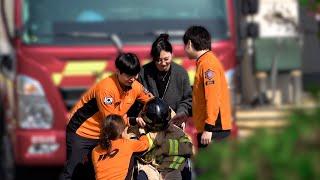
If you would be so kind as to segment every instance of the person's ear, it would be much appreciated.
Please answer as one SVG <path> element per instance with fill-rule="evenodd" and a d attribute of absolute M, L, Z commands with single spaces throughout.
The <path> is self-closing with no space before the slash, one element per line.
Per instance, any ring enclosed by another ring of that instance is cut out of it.
<path fill-rule="evenodd" d="M 120 75 L 120 73 L 119 69 L 115 69 L 117 70 L 115 71 L 117 75 Z"/>
<path fill-rule="evenodd" d="M 188 40 L 188 41 L 187 45 L 188 49 L 192 49 L 193 47 L 191 40 Z"/>

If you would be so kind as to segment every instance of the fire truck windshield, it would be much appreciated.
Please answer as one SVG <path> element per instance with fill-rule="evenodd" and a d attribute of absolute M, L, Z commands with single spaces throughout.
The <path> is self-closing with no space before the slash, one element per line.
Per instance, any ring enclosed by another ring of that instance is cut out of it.
<path fill-rule="evenodd" d="M 111 44 L 110 34 L 116 34 L 124 44 L 143 44 L 154 40 L 157 35 L 164 32 L 169 33 L 171 37 L 171 41 L 181 42 L 182 36 L 187 27 L 194 24 L 205 26 L 211 33 L 215 40 L 225 39 L 229 38 L 229 34 L 227 18 L 227 10 L 225 0 L 163 0 L 159 1 L 145 0 L 53 0 L 24 0 L 22 10 L 23 26 L 21 30 L 21 38 L 25 44 L 49 44 L 74 45 L 78 44 L 82 45 L 95 44 Z"/>

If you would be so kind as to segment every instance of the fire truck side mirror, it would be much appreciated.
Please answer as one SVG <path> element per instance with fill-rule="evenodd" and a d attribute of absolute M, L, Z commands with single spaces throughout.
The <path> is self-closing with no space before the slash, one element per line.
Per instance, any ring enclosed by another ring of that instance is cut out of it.
<path fill-rule="evenodd" d="M 241 31 L 240 35 L 242 39 L 251 38 L 255 39 L 256 38 L 259 36 L 259 24 L 254 22 L 250 22 L 248 23 L 246 22 L 241 24 L 241 28 L 240 32 Z"/>
<path fill-rule="evenodd" d="M 247 31 L 247 37 L 249 37 L 254 39 L 258 37 L 259 35 L 259 27 L 258 23 L 252 22 L 251 22 L 247 24 L 246 33 Z"/>
<path fill-rule="evenodd" d="M 258 12 L 259 6 L 259 0 L 241 0 L 241 11 L 243 15 L 249 15 L 256 14 Z"/>

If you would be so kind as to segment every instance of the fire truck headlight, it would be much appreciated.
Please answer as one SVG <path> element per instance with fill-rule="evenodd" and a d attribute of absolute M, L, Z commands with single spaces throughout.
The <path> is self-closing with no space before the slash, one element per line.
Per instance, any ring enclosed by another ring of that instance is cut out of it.
<path fill-rule="evenodd" d="M 19 75 L 17 78 L 18 102 L 19 109 L 18 112 L 18 123 L 21 128 L 30 129 L 48 129 L 52 127 L 53 121 L 53 114 L 52 109 L 46 98 L 44 91 L 40 83 L 36 80 L 28 76 L 23 75 Z"/>

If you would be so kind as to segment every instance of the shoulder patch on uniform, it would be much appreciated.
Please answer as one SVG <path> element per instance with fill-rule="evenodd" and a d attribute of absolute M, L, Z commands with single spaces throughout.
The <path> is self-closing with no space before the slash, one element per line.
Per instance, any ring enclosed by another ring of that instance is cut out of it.
<path fill-rule="evenodd" d="M 208 80 L 210 81 L 206 81 L 205 84 L 207 86 L 213 84 L 214 84 L 214 80 Z"/>
<path fill-rule="evenodd" d="M 214 71 L 210 70 L 212 69 L 207 69 L 209 70 L 205 71 L 205 78 L 211 80 L 214 76 L 215 75 Z"/>
<path fill-rule="evenodd" d="M 111 105 L 113 102 L 113 98 L 111 97 L 105 97 L 104 100 L 104 104 L 107 105 Z"/>

